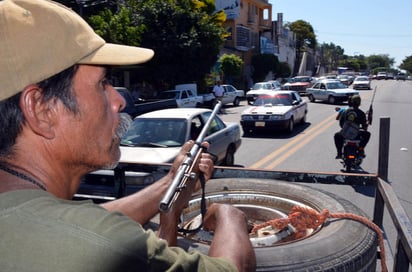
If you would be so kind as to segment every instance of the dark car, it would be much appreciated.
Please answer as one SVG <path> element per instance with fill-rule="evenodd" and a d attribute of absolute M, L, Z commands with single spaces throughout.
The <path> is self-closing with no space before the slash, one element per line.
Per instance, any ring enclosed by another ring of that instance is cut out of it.
<path fill-rule="evenodd" d="M 135 105 L 133 96 L 132 95 L 128 89 L 124 87 L 115 87 L 115 88 L 122 96 L 125 99 L 126 103 L 125 108 L 121 111 L 127 113 L 133 118 L 137 115 L 137 109 Z"/>
<path fill-rule="evenodd" d="M 177 103 L 175 99 L 158 99 L 150 100 L 138 99 L 136 102 L 135 100 L 130 92 L 127 88 L 123 87 L 114 87 L 122 96 L 126 102 L 125 108 L 121 112 L 127 113 L 133 118 L 139 115 L 156 110 L 171 108 L 177 108 Z"/>

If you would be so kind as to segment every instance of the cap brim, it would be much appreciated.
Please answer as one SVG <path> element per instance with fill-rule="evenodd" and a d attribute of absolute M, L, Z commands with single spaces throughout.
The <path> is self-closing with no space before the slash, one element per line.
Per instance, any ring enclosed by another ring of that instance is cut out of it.
<path fill-rule="evenodd" d="M 77 63 L 82 64 L 107 65 L 130 65 L 144 63 L 152 58 L 154 54 L 154 50 L 139 47 L 129 46 L 107 43 L 105 44 L 90 54 L 78 61 Z"/>

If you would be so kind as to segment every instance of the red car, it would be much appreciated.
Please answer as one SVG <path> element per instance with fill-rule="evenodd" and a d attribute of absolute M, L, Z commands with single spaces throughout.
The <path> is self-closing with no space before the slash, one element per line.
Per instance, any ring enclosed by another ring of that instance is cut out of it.
<path fill-rule="evenodd" d="M 301 95 L 307 94 L 306 93 L 306 89 L 312 86 L 314 81 L 312 77 L 308 76 L 295 76 L 297 77 L 290 78 L 287 83 L 284 84 L 282 89 L 288 90 L 292 90 L 296 91 Z"/>

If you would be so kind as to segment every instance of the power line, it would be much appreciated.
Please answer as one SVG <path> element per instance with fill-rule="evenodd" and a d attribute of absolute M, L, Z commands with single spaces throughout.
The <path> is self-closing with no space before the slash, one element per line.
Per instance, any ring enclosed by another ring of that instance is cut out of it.
<path fill-rule="evenodd" d="M 412 33 L 410 34 L 382 34 L 354 33 L 350 33 L 324 32 L 315 31 L 316 34 L 320 34 L 334 36 L 346 36 L 361 37 L 380 38 L 378 37 L 385 38 L 412 38 Z"/>

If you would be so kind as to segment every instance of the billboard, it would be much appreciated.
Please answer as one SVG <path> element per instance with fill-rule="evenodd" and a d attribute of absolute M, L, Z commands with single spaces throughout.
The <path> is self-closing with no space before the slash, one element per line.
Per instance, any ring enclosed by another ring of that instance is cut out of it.
<path fill-rule="evenodd" d="M 216 0 L 215 3 L 216 11 L 218 12 L 222 10 L 225 12 L 227 19 L 235 19 L 239 17 L 240 15 L 240 0 Z"/>

